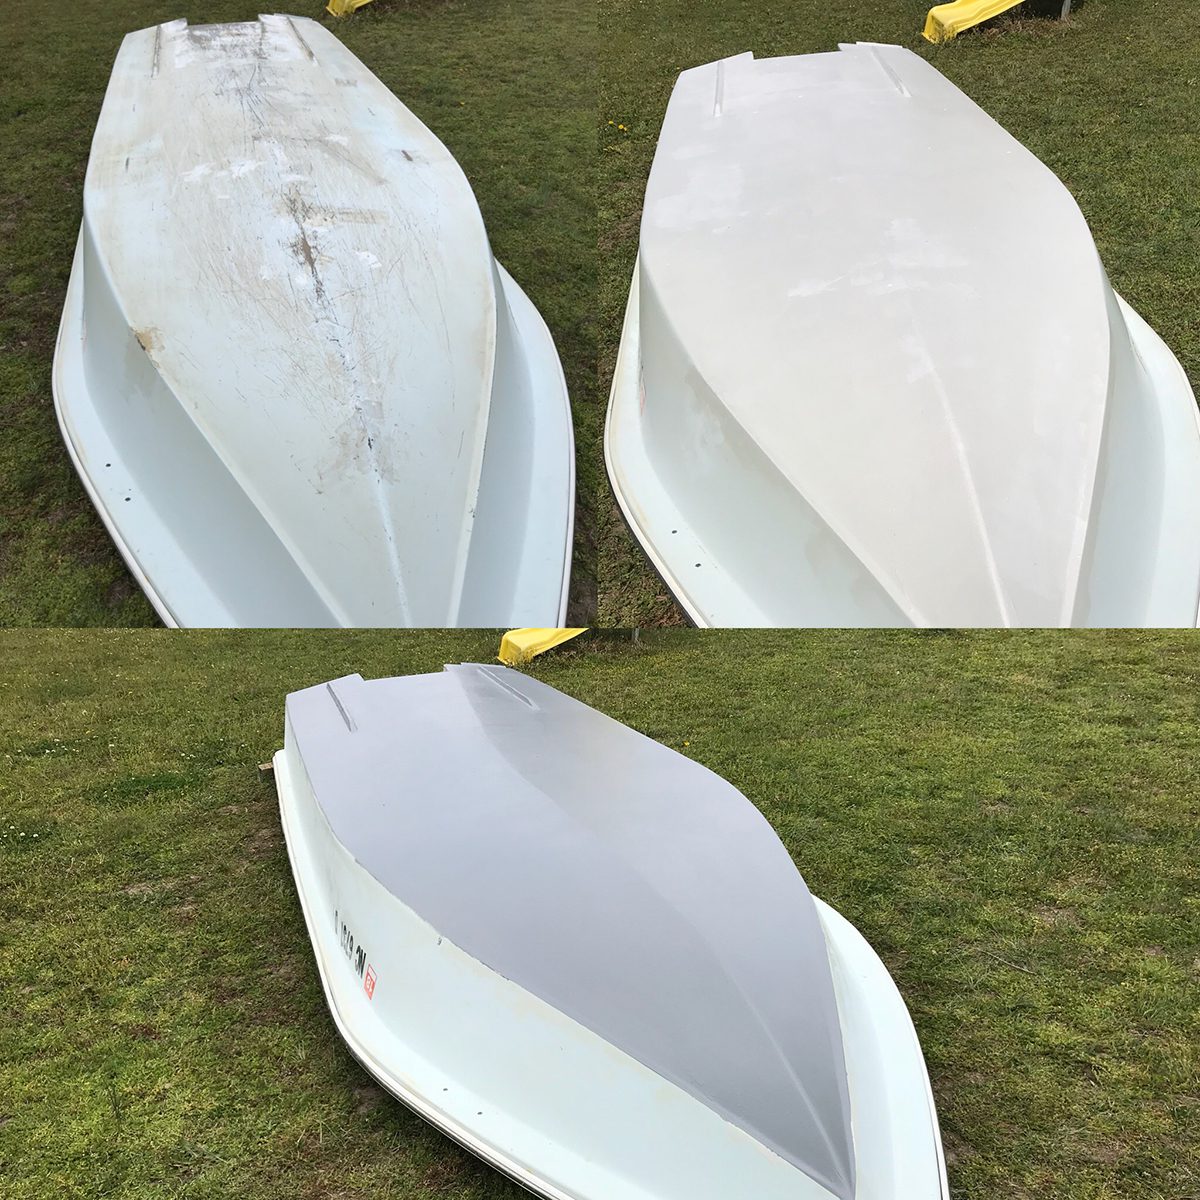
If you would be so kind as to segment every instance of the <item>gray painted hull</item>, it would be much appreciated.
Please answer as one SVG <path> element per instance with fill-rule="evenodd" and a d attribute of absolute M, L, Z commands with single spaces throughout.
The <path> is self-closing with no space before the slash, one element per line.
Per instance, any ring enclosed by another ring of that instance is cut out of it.
<path fill-rule="evenodd" d="M 932 1200 L 945 1194 L 945 1174 L 929 1081 L 912 1023 L 887 970 L 851 926 L 811 895 L 769 824 L 733 786 L 687 759 L 543 684 L 502 668 L 464 666 L 438 674 L 368 682 L 352 676 L 288 696 L 285 747 L 275 758 L 282 816 L 291 861 L 330 1008 L 350 1049 L 388 1089 L 473 1151 L 540 1195 L 586 1200 L 715 1200 L 738 1192 L 769 1200 Z"/>

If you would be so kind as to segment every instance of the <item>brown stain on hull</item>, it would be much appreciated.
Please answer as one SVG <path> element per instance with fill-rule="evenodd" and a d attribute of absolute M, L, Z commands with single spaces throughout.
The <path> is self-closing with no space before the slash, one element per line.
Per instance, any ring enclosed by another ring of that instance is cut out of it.
<path fill-rule="evenodd" d="M 317 299 L 322 302 L 326 299 L 324 283 L 319 272 L 316 253 L 305 228 L 305 223 L 310 217 L 309 207 L 297 192 L 291 191 L 284 198 L 288 210 L 296 224 L 298 234 L 288 245 L 297 260 L 305 266 L 311 274 Z"/>
<path fill-rule="evenodd" d="M 163 343 L 161 332 L 156 328 L 151 326 L 146 328 L 133 330 L 134 335 L 141 348 L 150 356 L 154 350 L 161 349 Z"/>
<path fill-rule="evenodd" d="M 319 273 L 315 254 L 306 232 L 302 229 L 297 237 L 289 244 L 292 251 L 300 262 L 307 267 L 313 279 L 315 292 L 318 300 L 323 300 L 325 296 L 324 283 Z"/>

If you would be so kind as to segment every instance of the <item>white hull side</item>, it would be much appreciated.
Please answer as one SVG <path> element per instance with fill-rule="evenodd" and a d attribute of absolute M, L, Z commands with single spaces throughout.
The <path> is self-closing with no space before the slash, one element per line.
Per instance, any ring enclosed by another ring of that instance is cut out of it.
<path fill-rule="evenodd" d="M 299 896 L 331 1014 L 350 1051 L 383 1086 L 434 1126 L 534 1193 L 552 1200 L 726 1200 L 735 1193 L 760 1200 L 829 1200 L 829 1192 L 688 1094 L 547 1004 L 476 961 L 445 939 L 361 868 L 333 836 L 313 797 L 290 735 L 273 762 L 283 825 Z M 846 921 L 818 901 L 844 1031 L 858 1174 L 856 1200 L 943 1200 L 948 1195 L 930 1084 L 912 1022 L 885 967 Z M 337 927 L 343 923 L 354 941 L 349 953 Z M 363 990 L 367 972 L 374 974 L 373 997 Z M 360 947 L 365 951 L 361 972 L 354 961 Z"/>
<path fill-rule="evenodd" d="M 746 503 L 733 505 L 722 523 L 695 522 L 688 508 L 694 497 L 662 479 L 641 418 L 646 401 L 641 379 L 639 271 L 635 268 L 611 390 L 604 434 L 605 463 L 613 492 L 626 523 L 690 620 L 701 627 L 934 625 L 936 617 L 920 622 L 887 605 L 860 564 L 831 538 L 818 558 L 803 553 L 786 562 L 779 561 L 788 536 L 829 537 L 818 517 L 765 470 L 740 479 Z M 1198 587 L 1193 554 L 1174 552 L 1193 537 L 1200 510 L 1196 477 L 1200 416 L 1188 378 L 1165 342 L 1120 296 L 1113 295 L 1146 384 L 1123 393 L 1128 403 L 1112 407 L 1109 455 L 1099 481 L 1084 574 L 1068 625 L 1174 627 L 1200 622 L 1200 601 L 1186 600 Z M 1149 495 L 1158 507 L 1148 535 L 1143 523 L 1121 520 L 1121 512 L 1143 504 Z M 737 478 L 740 456 L 732 448 L 722 468 Z M 782 514 L 790 503 L 793 528 L 787 529 Z M 830 574 L 837 577 L 838 587 L 828 587 Z M 974 624 L 989 625 L 986 613 Z"/>

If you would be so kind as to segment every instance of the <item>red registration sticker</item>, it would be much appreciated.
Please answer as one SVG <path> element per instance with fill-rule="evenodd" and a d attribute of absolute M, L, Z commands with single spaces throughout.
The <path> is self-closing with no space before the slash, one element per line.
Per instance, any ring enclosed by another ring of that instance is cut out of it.
<path fill-rule="evenodd" d="M 377 977 L 373 968 L 368 964 L 364 980 L 364 989 L 369 999 L 373 997 Z"/>

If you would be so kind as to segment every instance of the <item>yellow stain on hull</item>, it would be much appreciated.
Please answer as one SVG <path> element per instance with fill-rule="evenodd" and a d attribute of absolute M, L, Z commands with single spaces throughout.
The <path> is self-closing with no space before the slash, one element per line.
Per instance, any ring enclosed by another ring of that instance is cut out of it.
<path fill-rule="evenodd" d="M 498 656 L 501 662 L 514 667 L 526 664 L 533 658 L 585 632 L 587 628 L 524 628 L 507 631 L 502 639 Z"/>
<path fill-rule="evenodd" d="M 936 43 L 952 39 L 963 31 L 1016 7 L 1024 0 L 953 0 L 953 2 L 937 5 L 929 11 L 922 35 L 929 41 Z"/>
<path fill-rule="evenodd" d="M 372 0 L 328 0 L 327 10 L 332 16 L 339 17 L 348 15 Z"/>

